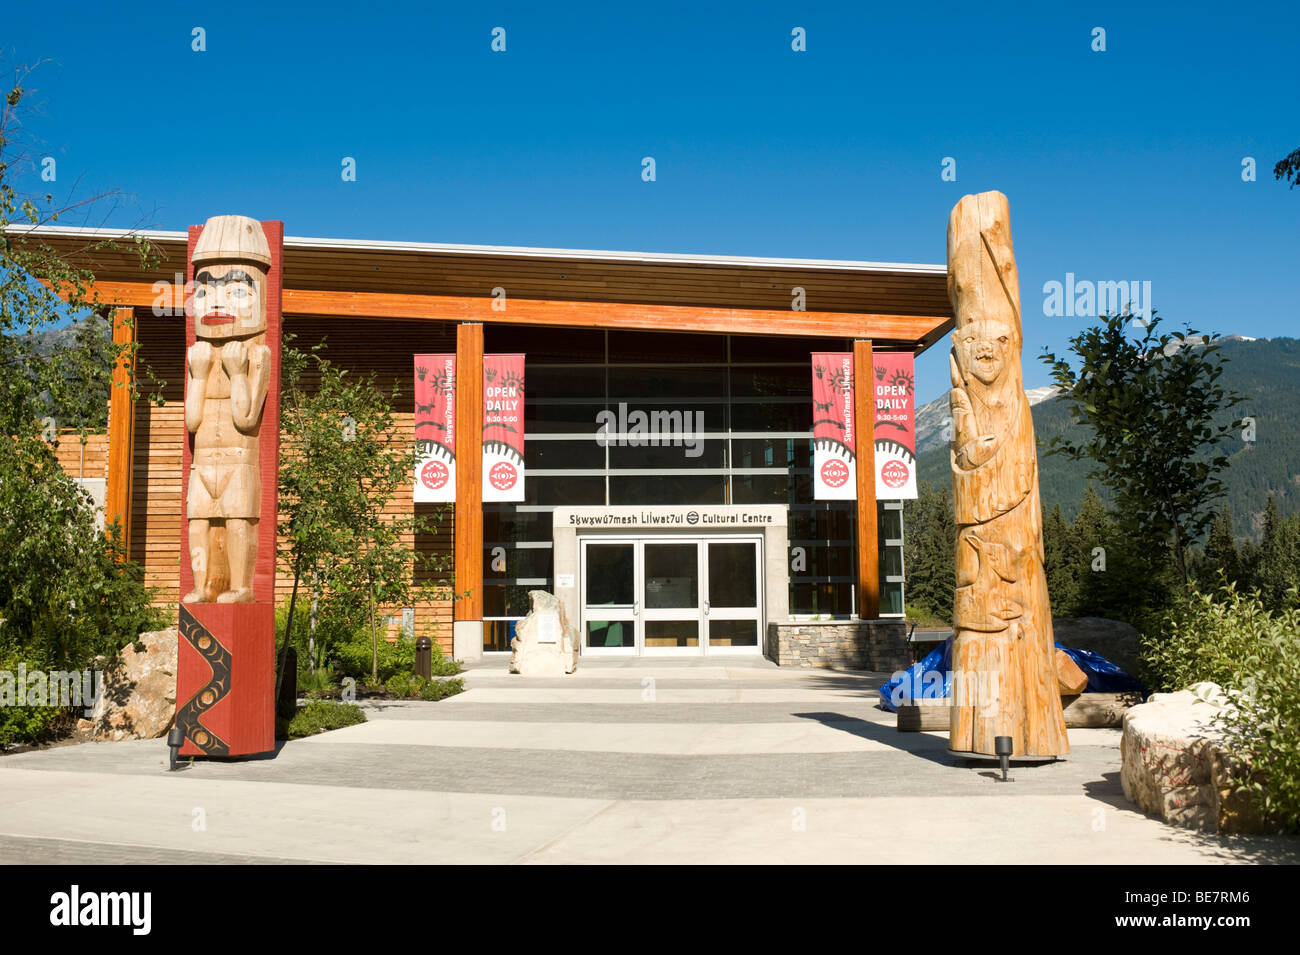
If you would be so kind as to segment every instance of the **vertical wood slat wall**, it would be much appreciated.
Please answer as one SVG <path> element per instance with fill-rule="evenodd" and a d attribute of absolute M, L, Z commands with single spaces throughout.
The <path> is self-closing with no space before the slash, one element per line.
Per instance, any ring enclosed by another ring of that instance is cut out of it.
<path fill-rule="evenodd" d="M 183 397 L 185 366 L 184 322 L 182 318 L 160 318 L 141 313 L 137 319 L 140 373 L 165 381 L 161 408 L 142 400 L 136 406 L 132 512 L 131 558 L 144 567 L 146 585 L 159 588 L 160 603 L 174 603 L 178 598 L 180 514 L 181 443 L 185 439 Z M 327 347 L 325 355 L 336 364 L 360 376 L 374 372 L 376 387 L 388 394 L 397 383 L 402 395 L 393 407 L 398 435 L 414 444 L 412 389 L 414 353 L 455 351 L 455 323 L 447 323 L 306 318 L 289 317 L 285 325 L 286 335 L 294 335 L 291 345 L 305 351 L 324 339 Z M 415 606 L 417 634 L 433 637 L 449 655 L 452 647 L 452 606 L 449 598 Z M 435 536 L 413 542 L 420 553 L 452 555 L 452 514 L 449 506 Z M 416 507 L 409 491 L 394 496 L 387 513 L 410 517 Z M 278 568 L 277 600 L 286 600 L 293 580 L 288 567 L 282 560 Z M 64 468 L 75 475 L 75 448 Z M 420 504 L 421 514 L 432 514 L 432 506 Z M 145 394 L 153 389 L 149 382 L 140 383 Z M 96 476 L 104 474 L 102 463 Z M 401 608 L 384 608 L 395 613 Z"/>
<path fill-rule="evenodd" d="M 72 478 L 106 479 L 108 454 L 108 435 L 104 433 L 91 433 L 86 436 L 87 440 L 83 454 L 80 436 L 75 430 L 63 429 L 58 432 L 56 439 L 55 455 L 63 471 Z"/>

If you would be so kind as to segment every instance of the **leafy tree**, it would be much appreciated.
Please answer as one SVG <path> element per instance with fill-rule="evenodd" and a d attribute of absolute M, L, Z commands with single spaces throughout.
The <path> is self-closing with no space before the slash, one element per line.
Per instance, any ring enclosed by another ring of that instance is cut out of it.
<path fill-rule="evenodd" d="M 76 429 L 80 438 L 103 423 L 114 363 L 135 346 L 115 345 L 106 333 L 105 309 L 93 293 L 93 275 L 28 235 L 28 227 L 57 220 L 72 207 L 55 208 L 52 195 L 35 198 L 19 193 L 13 174 L 31 163 L 16 136 L 27 71 L 18 70 L 0 113 L 0 422 L 3 426 L 0 451 L 0 641 L 0 669 L 25 663 L 30 667 L 78 670 L 163 622 L 141 580 L 140 569 L 125 559 L 114 527 L 99 531 L 91 499 L 61 467 L 46 437 L 60 424 Z M 50 722 L 42 714 L 21 716 L 7 709 L 0 717 L 0 738 L 7 738 L 15 728 L 28 738 Z"/>
<path fill-rule="evenodd" d="M 400 441 L 391 405 L 400 393 L 396 386 L 390 396 L 380 391 L 371 375 L 357 379 L 327 358 L 323 341 L 305 352 L 290 345 L 288 335 L 282 351 L 283 446 L 279 480 L 281 556 L 293 571 L 294 579 L 285 631 L 284 654 L 292 637 L 300 582 L 309 581 L 313 606 L 321 599 L 328 601 L 333 620 L 364 620 L 371 634 L 371 677 L 379 680 L 378 609 L 382 606 L 406 605 L 439 585 L 437 578 L 447 570 L 446 558 L 418 554 L 411 543 L 416 535 L 436 533 L 442 510 L 402 517 L 386 513 L 396 493 L 409 488 L 416 460 L 413 443 Z M 309 643 L 310 665 L 315 666 L 315 646 Z"/>
<path fill-rule="evenodd" d="M 1087 435 L 1080 442 L 1055 435 L 1048 444 L 1049 452 L 1092 461 L 1091 476 L 1112 490 L 1125 537 L 1138 548 L 1167 547 L 1182 581 L 1188 582 L 1187 550 L 1213 519 L 1212 505 L 1225 491 L 1219 476 L 1229 460 L 1216 446 L 1240 425 L 1239 420 L 1224 421 L 1224 412 L 1243 400 L 1217 383 L 1224 367 L 1214 334 L 1201 337 L 1195 330 L 1162 334 L 1154 313 L 1135 339 L 1129 332 L 1138 319 L 1130 312 L 1102 317 L 1101 322 L 1070 339 L 1071 350 L 1080 363 L 1078 369 L 1049 351 L 1042 356 L 1074 419 L 1087 425 Z"/>
<path fill-rule="evenodd" d="M 1290 181 L 1292 188 L 1300 184 L 1300 149 L 1296 149 L 1276 164 L 1274 170 L 1275 179 Z"/>

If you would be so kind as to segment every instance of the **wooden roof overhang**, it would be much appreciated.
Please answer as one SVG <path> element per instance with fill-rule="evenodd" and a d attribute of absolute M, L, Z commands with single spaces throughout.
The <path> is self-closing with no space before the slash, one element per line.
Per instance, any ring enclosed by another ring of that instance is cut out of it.
<path fill-rule="evenodd" d="M 286 317 L 429 320 L 751 335 L 781 335 L 872 340 L 878 349 L 923 351 L 953 328 L 944 266 L 841 261 L 453 245 L 425 243 L 285 237 L 283 310 Z M 8 228 L 9 235 L 46 244 L 95 274 L 97 291 L 104 304 L 149 308 L 159 300 L 156 282 L 176 283 L 176 273 L 185 273 L 187 233 L 19 225 Z M 158 264 L 148 270 L 141 269 L 135 238 L 150 242 Z M 804 288 L 805 310 L 796 312 L 791 306 L 795 287 Z M 504 309 L 495 291 L 504 289 Z M 107 240 L 118 248 L 96 248 Z"/>

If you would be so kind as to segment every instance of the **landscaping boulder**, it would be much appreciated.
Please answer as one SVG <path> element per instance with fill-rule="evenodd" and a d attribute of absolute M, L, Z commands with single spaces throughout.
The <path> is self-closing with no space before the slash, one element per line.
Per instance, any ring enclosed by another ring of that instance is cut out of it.
<path fill-rule="evenodd" d="M 516 635 L 511 644 L 510 672 L 528 676 L 559 676 L 576 671 L 578 659 L 578 635 L 567 619 L 562 603 L 553 595 L 544 591 L 530 591 L 531 609 L 526 617 L 516 626 Z"/>
<path fill-rule="evenodd" d="M 91 718 L 95 738 L 103 740 L 148 739 L 164 736 L 171 726 L 175 714 L 178 632 L 175 628 L 141 634 L 138 642 L 143 645 L 143 650 L 136 650 L 137 644 L 128 644 L 108 667 Z"/>
<path fill-rule="evenodd" d="M 1137 676 L 1140 647 L 1138 633 L 1135 628 L 1124 622 L 1098 617 L 1053 618 L 1054 641 L 1064 646 L 1098 653 L 1131 675 Z"/>
<path fill-rule="evenodd" d="M 1254 832 L 1265 831 L 1245 795 L 1232 792 L 1234 779 L 1243 769 L 1213 721 L 1227 701 L 1217 684 L 1200 683 L 1180 692 L 1153 694 L 1146 703 L 1131 708 L 1123 720 L 1121 782 L 1126 797 L 1145 812 L 1159 816 L 1168 824 L 1217 832 Z"/>

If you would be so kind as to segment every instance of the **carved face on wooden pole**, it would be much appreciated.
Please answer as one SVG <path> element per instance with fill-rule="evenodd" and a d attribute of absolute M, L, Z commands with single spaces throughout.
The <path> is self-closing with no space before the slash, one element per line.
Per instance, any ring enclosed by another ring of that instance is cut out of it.
<path fill-rule="evenodd" d="M 262 333 L 266 330 L 265 288 L 266 271 L 252 264 L 238 263 L 215 263 L 200 268 L 196 274 L 193 302 L 196 336 L 211 341 L 221 341 Z"/>
<path fill-rule="evenodd" d="M 993 192 L 964 197 L 953 210 L 948 227 L 949 292 L 956 321 L 951 359 L 953 438 L 951 461 L 956 525 L 953 676 L 950 749 L 994 755 L 998 736 L 1011 737 L 1014 755 L 1061 756 L 1069 751 L 1057 682 L 1052 627 L 1045 572 L 1035 443 L 1031 411 L 1023 389 L 1018 281 L 1010 235 L 1008 202 L 1003 194 Z"/>
<path fill-rule="evenodd" d="M 968 378 L 972 375 L 985 385 L 992 385 L 1004 374 L 1014 354 L 1019 350 L 1014 329 L 1008 323 L 995 319 L 982 319 L 967 324 L 955 334 L 955 348 L 959 366 Z"/>
<path fill-rule="evenodd" d="M 194 248 L 195 290 L 191 301 L 196 341 L 188 350 L 185 410 L 186 427 L 194 436 L 187 502 L 191 567 L 194 574 L 194 589 L 182 598 L 183 602 L 252 602 L 261 503 L 259 437 L 271 370 L 271 353 L 266 344 L 266 278 L 271 256 L 262 227 L 256 220 L 242 216 L 219 216 L 209 219 Z"/>

